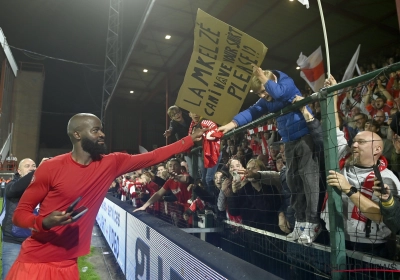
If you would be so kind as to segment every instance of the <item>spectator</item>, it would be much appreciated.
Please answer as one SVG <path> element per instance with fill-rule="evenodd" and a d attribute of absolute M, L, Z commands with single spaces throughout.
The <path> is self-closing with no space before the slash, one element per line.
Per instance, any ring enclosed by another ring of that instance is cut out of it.
<path fill-rule="evenodd" d="M 189 167 L 186 161 L 184 159 L 182 162 L 181 160 L 181 165 L 182 169 L 181 173 L 184 174 L 186 174 L 190 175 L 188 173 Z"/>
<path fill-rule="evenodd" d="M 377 79 L 377 81 L 369 84 L 367 87 L 368 90 L 366 95 L 364 97 L 365 102 L 367 111 L 368 111 L 372 118 L 375 118 L 376 113 L 380 110 L 384 111 L 385 115 L 385 120 L 386 122 L 390 113 L 390 110 L 393 106 L 393 98 L 389 93 L 382 85 L 381 79 Z M 371 103 L 371 99 L 373 94 L 377 94 L 377 96 L 374 101 L 375 102 L 375 106 L 374 107 Z"/>
<path fill-rule="evenodd" d="M 160 188 L 157 192 L 153 194 L 147 202 L 142 206 L 134 211 L 135 212 L 140 210 L 144 211 L 148 207 L 154 203 L 162 199 L 169 201 L 176 201 L 182 204 L 186 204 L 191 197 L 191 191 L 187 191 L 188 183 L 183 183 L 178 181 L 173 178 L 169 178 L 165 183 L 162 188 Z M 180 176 L 181 172 L 180 163 L 177 159 L 171 159 L 168 163 L 169 173 L 174 173 Z M 173 196 L 168 198 L 164 197 L 168 191 L 172 192 Z"/>
<path fill-rule="evenodd" d="M 221 163 L 224 165 L 228 164 L 229 160 L 229 154 L 225 152 L 222 152 L 222 156 Z"/>
<path fill-rule="evenodd" d="M 228 145 L 228 154 L 229 158 L 230 158 L 237 154 L 237 149 L 235 145 L 234 146 L 233 141 L 229 147 Z"/>
<path fill-rule="evenodd" d="M 157 176 L 165 180 L 167 180 L 168 176 L 168 171 L 166 169 L 164 164 L 162 162 L 161 164 L 157 165 L 157 171 L 156 176 Z"/>
<path fill-rule="evenodd" d="M 374 119 L 376 122 L 380 127 L 380 131 L 381 137 L 386 138 L 388 133 L 388 128 L 385 122 L 386 118 L 385 113 L 383 110 L 377 110 L 375 115 Z"/>
<path fill-rule="evenodd" d="M 262 161 L 265 166 L 268 166 L 269 162 L 269 154 L 265 155 L 258 155 L 257 158 L 258 160 Z"/>
<path fill-rule="evenodd" d="M 278 172 L 274 171 L 259 171 L 256 173 L 247 170 L 246 177 L 249 178 L 253 178 L 257 180 L 261 180 L 261 182 L 275 186 L 278 191 L 282 197 L 282 202 L 281 206 L 278 211 L 279 215 L 278 216 L 279 221 L 278 225 L 281 230 L 286 233 L 290 233 L 295 225 L 294 209 L 290 206 L 291 194 L 290 190 L 286 182 L 286 168 L 281 154 L 278 154 L 277 159 L 277 166 Z"/>
<path fill-rule="evenodd" d="M 253 134 L 252 136 L 251 134 L 250 146 L 253 152 L 253 155 L 258 155 L 262 154 L 261 139 L 257 137 L 258 136 Z"/>
<path fill-rule="evenodd" d="M 210 120 L 203 119 L 198 115 L 192 112 L 188 113 L 192 119 L 189 130 L 189 136 L 194 128 L 207 128 L 209 129 L 203 136 L 201 143 L 202 147 L 202 156 L 199 160 L 199 167 L 201 170 L 202 177 L 202 181 L 206 189 L 209 193 L 213 193 L 214 176 L 217 169 L 223 153 L 220 153 L 220 139 L 223 135 L 222 133 L 217 131 L 217 125 Z"/>
<path fill-rule="evenodd" d="M 13 180 L 6 184 L 4 197 L 2 217 L 4 214 L 4 217 L 1 223 L 2 227 L 2 279 L 5 279 L 12 265 L 16 259 L 20 251 L 22 242 L 31 235 L 31 230 L 18 227 L 12 223 L 12 217 L 20 199 L 30 183 L 32 179 L 36 165 L 34 161 L 28 158 L 27 158 L 20 161 L 17 172 L 14 176 Z M 36 208 L 34 212 L 36 216 L 39 210 Z M 46 158 L 42 160 L 48 160 Z"/>
<path fill-rule="evenodd" d="M 19 255 L 10 270 L 7 279 L 13 280 L 28 279 L 80 279 L 77 264 L 77 258 L 89 253 L 91 236 L 95 218 L 111 183 L 114 179 L 122 174 L 158 163 L 177 153 L 184 151 L 191 147 L 194 141 L 199 139 L 205 130 L 200 130 L 178 142 L 151 152 L 137 155 L 131 155 L 123 153 L 112 153 L 104 156 L 106 150 L 101 120 L 91 114 L 76 114 L 69 120 L 67 131 L 73 146 L 72 152 L 58 156 L 49 161 L 45 161 L 35 172 L 35 177 L 21 199 L 14 213 L 13 222 L 16 226 L 32 229 L 32 236 L 26 239 L 23 244 Z M 82 205 L 87 207 L 88 211 L 79 220 L 73 221 L 71 217 L 72 212 L 66 213 L 66 210 L 75 199 L 81 197 L 78 207 Z M 40 210 L 39 216 L 35 216 L 32 212 L 39 202 Z"/>
<path fill-rule="evenodd" d="M 269 166 L 272 167 L 271 170 L 277 171 L 276 164 L 276 160 L 277 156 L 280 152 L 280 143 L 274 143 L 270 145 L 269 149 L 269 153 L 270 157 L 272 160 L 273 161 L 269 163 Z"/>
<path fill-rule="evenodd" d="M 369 127 L 368 131 L 370 131 L 376 133 L 382 139 L 383 143 L 383 149 L 382 154 L 390 163 L 390 159 L 392 154 L 393 147 L 392 140 L 390 140 L 383 136 L 381 132 L 381 125 L 376 120 L 372 120 Z"/>
<path fill-rule="evenodd" d="M 191 118 L 185 113 L 183 113 L 179 107 L 175 105 L 172 106 L 167 109 L 167 113 L 171 120 L 169 129 L 165 131 L 163 135 L 167 138 L 172 135 L 175 135 L 176 139 L 179 140 L 187 136 L 188 134 L 189 129 L 191 121 Z M 192 177 L 193 175 L 193 171 L 191 170 L 192 166 L 192 163 L 190 154 L 185 154 L 185 160 L 188 164 L 189 168 L 189 173 Z"/>
<path fill-rule="evenodd" d="M 253 156 L 253 152 L 251 148 L 249 147 L 249 143 L 247 139 L 243 139 L 241 143 L 241 147 L 243 150 L 245 158 L 245 162 L 246 164 L 251 160 Z"/>
<path fill-rule="evenodd" d="M 241 215 L 244 224 L 254 227 L 272 232 L 276 232 L 276 226 L 278 223 L 278 211 L 281 205 L 281 197 L 275 186 L 263 183 L 262 181 L 251 178 L 246 178 L 243 180 L 235 180 L 235 176 L 232 185 L 233 194 L 228 199 L 228 208 L 230 209 L 230 213 L 236 216 Z M 250 173 L 256 173 L 259 171 L 265 171 L 266 167 L 261 161 L 252 159 L 248 164 L 246 169 Z"/>
<path fill-rule="evenodd" d="M 140 182 L 142 185 L 142 192 L 141 192 L 139 197 L 141 201 L 145 203 L 150 197 L 156 193 L 159 189 L 158 185 L 152 181 L 152 179 L 154 176 L 155 175 L 151 173 L 147 171 L 148 172 L 144 172 L 140 177 Z"/>
<path fill-rule="evenodd" d="M 246 166 L 246 161 L 245 154 L 244 150 L 240 147 L 240 149 L 239 147 L 237 153 L 235 157 L 241 162 L 242 166 Z"/>
<path fill-rule="evenodd" d="M 112 195 L 118 199 L 121 199 L 120 194 L 120 183 L 122 182 L 122 178 L 118 177 L 111 183 L 109 190 L 107 191 L 112 194 Z"/>
<path fill-rule="evenodd" d="M 397 73 L 395 72 L 390 73 L 390 78 L 386 87 L 386 88 L 393 98 L 396 99 L 400 97 L 400 85 L 399 81 L 400 75 L 400 71 L 397 71 Z"/>
<path fill-rule="evenodd" d="M 378 197 L 371 195 L 374 175 L 372 165 L 378 164 L 383 179 L 397 194 L 398 192 L 396 185 L 400 186 L 400 182 L 392 172 L 387 167 L 387 162 L 385 158 L 381 156 L 383 148 L 383 143 L 381 138 L 377 134 L 367 131 L 358 133 L 353 140 L 352 153 L 348 154 L 347 144 L 343 132 L 337 129 L 338 154 L 339 164 L 341 171 L 340 173 L 331 171 L 327 179 L 328 184 L 336 187 L 342 191 L 342 198 L 344 210 L 342 214 L 345 222 L 344 226 L 346 235 L 346 248 L 350 250 L 354 250 L 366 252 L 373 252 L 378 255 L 384 257 L 385 239 L 391 232 L 385 225 L 375 218 L 371 222 L 371 217 L 361 204 L 360 196 L 365 196 L 371 200 L 377 202 Z M 329 225 L 328 205 L 326 203 L 321 216 L 325 221 L 327 229 L 330 230 Z M 325 86 L 330 86 L 337 83 L 331 75 L 325 82 Z M 336 125 L 339 123 L 337 112 L 336 114 Z"/>
<path fill-rule="evenodd" d="M 302 243 L 312 243 L 320 232 L 319 216 L 317 210 L 318 206 L 319 180 L 319 168 L 318 159 L 313 156 L 314 144 L 303 116 L 298 110 L 284 115 L 277 118 L 277 126 L 280 134 L 285 145 L 285 151 L 287 163 L 287 182 L 292 194 L 292 206 L 296 212 L 296 223 L 295 228 L 292 233 L 288 235 L 289 239 L 295 240 L 299 239 Z M 252 90 L 258 94 L 260 98 L 255 105 L 235 116 L 231 122 L 219 129 L 225 133 L 234 128 L 248 123 L 258 118 L 263 114 L 276 112 L 291 104 L 297 95 L 301 95 L 300 91 L 295 87 L 293 80 L 283 73 L 279 71 L 265 71 L 253 64 L 253 69 Z M 303 189 L 307 186 L 307 192 Z M 306 226 L 307 230 L 303 230 Z"/>
<path fill-rule="evenodd" d="M 355 126 L 355 130 L 351 127 L 346 125 L 343 126 L 347 129 L 348 134 L 346 135 L 345 135 L 349 145 L 351 146 L 352 144 L 352 140 L 356 135 L 358 133 L 362 131 L 367 130 L 366 127 L 368 121 L 368 117 L 367 115 L 362 113 L 358 113 L 353 118 Z"/>

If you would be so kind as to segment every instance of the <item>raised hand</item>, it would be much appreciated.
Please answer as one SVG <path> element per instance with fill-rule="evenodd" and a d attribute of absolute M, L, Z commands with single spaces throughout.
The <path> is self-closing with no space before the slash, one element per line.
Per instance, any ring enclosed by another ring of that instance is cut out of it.
<path fill-rule="evenodd" d="M 167 138 L 173 133 L 169 130 L 166 130 L 163 135 L 163 136 Z"/>
<path fill-rule="evenodd" d="M 326 87 L 332 86 L 337 84 L 337 82 L 333 76 L 331 75 L 325 80 L 324 85 Z"/>

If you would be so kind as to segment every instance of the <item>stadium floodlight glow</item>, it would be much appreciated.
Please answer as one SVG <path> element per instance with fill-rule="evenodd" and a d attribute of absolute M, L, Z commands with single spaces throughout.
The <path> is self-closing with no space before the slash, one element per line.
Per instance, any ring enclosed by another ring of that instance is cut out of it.
<path fill-rule="evenodd" d="M 130 94 L 133 94 L 135 92 L 132 90 L 131 89 Z"/>
<path fill-rule="evenodd" d="M 148 69 L 143 69 L 143 72 L 147 73 L 148 71 Z"/>
<path fill-rule="evenodd" d="M 165 39 L 169 40 L 171 37 L 171 35 L 167 35 L 166 34 Z"/>
<path fill-rule="evenodd" d="M 297 66 L 296 69 L 299 70 L 300 70 L 300 66 Z"/>

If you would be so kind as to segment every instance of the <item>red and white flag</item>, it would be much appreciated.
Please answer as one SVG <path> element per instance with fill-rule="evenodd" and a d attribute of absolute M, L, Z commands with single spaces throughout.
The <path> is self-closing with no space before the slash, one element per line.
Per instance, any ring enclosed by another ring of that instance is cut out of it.
<path fill-rule="evenodd" d="M 361 75 L 360 71 L 357 64 L 358 59 L 360 50 L 360 45 L 359 45 L 348 66 L 343 77 L 342 82 L 343 82 L 352 78 L 353 78 L 355 68 L 356 69 L 357 69 L 358 74 Z"/>
<path fill-rule="evenodd" d="M 308 10 L 309 7 L 309 1 L 307 0 L 298 0 L 301 4 L 305 5 Z"/>
<path fill-rule="evenodd" d="M 322 51 L 321 52 L 321 45 L 317 50 L 312 53 L 309 57 L 306 56 L 301 53 L 297 62 L 297 63 L 301 70 L 300 75 L 309 85 L 312 89 L 315 92 L 319 91 L 324 85 L 325 76 L 324 73 L 325 73 L 324 69 Z"/>

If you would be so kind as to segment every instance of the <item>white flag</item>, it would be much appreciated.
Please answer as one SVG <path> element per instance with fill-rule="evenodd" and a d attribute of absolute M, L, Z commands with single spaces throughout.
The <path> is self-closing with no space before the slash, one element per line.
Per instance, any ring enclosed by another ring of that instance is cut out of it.
<path fill-rule="evenodd" d="M 322 51 L 321 52 L 321 45 L 317 50 L 312 53 L 309 57 L 306 56 L 301 53 L 297 62 L 297 63 L 301 70 L 300 75 L 309 85 L 312 89 L 315 92 L 319 91 L 324 85 L 325 76 L 324 73 L 325 73 L 324 69 Z"/>
<path fill-rule="evenodd" d="M 148 150 L 143 147 L 144 146 L 139 145 L 139 153 L 141 154 L 149 152 L 148 151 Z"/>
<path fill-rule="evenodd" d="M 298 0 L 301 4 L 305 5 L 308 10 L 309 7 L 309 1 L 307 0 Z"/>
<path fill-rule="evenodd" d="M 352 78 L 354 73 L 354 70 L 357 68 L 358 73 L 359 71 L 359 69 L 357 63 L 359 55 L 360 49 L 360 45 L 358 45 L 358 47 L 349 64 L 347 68 L 343 77 L 342 82 L 343 82 Z"/>

